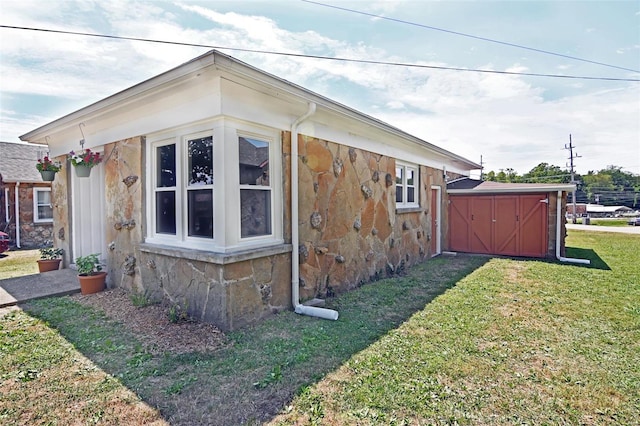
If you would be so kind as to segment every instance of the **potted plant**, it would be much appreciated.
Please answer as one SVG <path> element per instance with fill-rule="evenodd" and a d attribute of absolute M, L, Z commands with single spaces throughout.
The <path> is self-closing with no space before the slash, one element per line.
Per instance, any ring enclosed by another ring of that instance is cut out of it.
<path fill-rule="evenodd" d="M 72 151 L 67 155 L 71 163 L 75 168 L 77 177 L 90 177 L 91 168 L 97 165 L 101 162 L 103 158 L 99 152 L 93 152 L 89 149 L 85 149 L 78 153 Z"/>
<path fill-rule="evenodd" d="M 43 247 L 39 249 L 41 258 L 37 261 L 40 274 L 41 273 L 56 270 L 58 270 L 61 262 L 61 257 L 64 252 L 64 250 L 60 248 L 54 248 L 51 241 L 47 241 Z"/>
<path fill-rule="evenodd" d="M 104 290 L 107 272 L 102 272 L 102 266 L 98 258 L 99 254 L 88 254 L 90 255 L 77 257 L 75 261 L 78 273 L 78 277 L 82 294 L 92 294 Z"/>
<path fill-rule="evenodd" d="M 61 164 L 58 162 L 53 162 L 47 155 L 42 159 L 38 159 L 36 166 L 37 169 L 40 173 L 42 177 L 43 181 L 53 181 L 57 172 L 61 170 Z"/>

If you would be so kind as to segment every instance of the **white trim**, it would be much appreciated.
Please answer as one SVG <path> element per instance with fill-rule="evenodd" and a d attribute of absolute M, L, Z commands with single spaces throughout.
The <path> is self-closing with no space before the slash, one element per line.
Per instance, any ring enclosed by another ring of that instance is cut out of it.
<path fill-rule="evenodd" d="M 430 190 L 437 190 L 436 216 L 437 220 L 436 225 L 436 252 L 432 254 L 433 257 L 442 253 L 442 244 L 441 246 L 442 238 L 442 187 L 437 185 L 432 185 Z M 432 221 L 433 219 L 433 212 L 432 214 Z M 431 237 L 434 238 L 434 236 Z"/>
<path fill-rule="evenodd" d="M 224 117 L 216 117 L 215 119 L 154 134 L 147 137 L 146 172 L 150 177 L 147 181 L 147 231 L 144 242 L 158 245 L 190 248 L 219 253 L 226 253 L 253 248 L 273 246 L 284 242 L 283 233 L 282 144 L 279 131 L 266 127 Z M 186 179 L 188 160 L 186 141 L 208 136 L 213 136 L 213 184 L 190 189 L 211 189 L 213 193 L 213 238 L 188 236 L 188 196 L 189 189 Z M 167 188 L 176 192 L 176 236 L 156 233 L 155 195 L 156 191 L 157 170 L 156 148 L 171 144 L 176 144 L 176 187 Z M 271 235 L 241 238 L 240 188 L 256 190 L 269 190 L 271 194 Z M 270 185 L 266 187 L 251 185 L 239 185 L 239 159 L 238 144 L 240 136 L 264 141 L 269 144 L 269 161 Z"/>
<path fill-rule="evenodd" d="M 403 208 L 416 208 L 420 207 L 420 198 L 419 194 L 420 182 L 420 168 L 417 164 L 399 161 L 397 161 L 395 166 L 396 170 L 395 180 L 397 181 L 397 169 L 402 168 L 402 183 L 398 184 L 396 181 L 396 191 L 399 184 L 402 188 L 402 202 L 396 202 L 396 209 Z M 409 170 L 413 171 L 414 181 L 412 185 L 407 184 L 408 169 Z M 413 188 L 414 202 L 408 202 L 408 188 Z M 396 198 L 395 193 L 393 198 Z"/>
<path fill-rule="evenodd" d="M 40 219 L 38 209 L 39 205 L 38 200 L 38 192 L 48 192 L 50 200 L 49 205 L 51 208 L 53 214 L 53 208 L 51 202 L 51 187 L 33 187 L 33 223 L 53 223 L 53 216 L 49 219 Z"/>
<path fill-rule="evenodd" d="M 9 210 L 10 206 L 9 199 L 10 192 L 8 187 L 5 187 L 5 222 L 7 222 L 7 224 L 10 220 L 10 214 Z"/>

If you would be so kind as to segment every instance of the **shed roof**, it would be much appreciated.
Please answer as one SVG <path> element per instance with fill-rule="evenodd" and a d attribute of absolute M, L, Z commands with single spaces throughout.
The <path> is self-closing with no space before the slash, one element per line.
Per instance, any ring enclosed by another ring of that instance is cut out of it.
<path fill-rule="evenodd" d="M 42 178 L 35 166 L 38 158 L 44 156 L 46 152 L 46 147 L 24 143 L 6 142 L 0 142 L 0 174 L 4 182 L 42 182 Z"/>
<path fill-rule="evenodd" d="M 563 191 L 567 192 L 575 190 L 575 184 L 560 184 L 516 183 L 506 183 L 487 181 L 483 181 L 467 178 L 461 178 L 447 184 L 447 193 L 452 194 L 485 194 L 508 193 L 522 193 L 545 192 L 550 192 Z"/>

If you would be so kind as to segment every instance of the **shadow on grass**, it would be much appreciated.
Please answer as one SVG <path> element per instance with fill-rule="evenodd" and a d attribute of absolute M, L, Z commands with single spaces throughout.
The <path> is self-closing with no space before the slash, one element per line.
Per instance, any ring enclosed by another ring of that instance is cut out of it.
<path fill-rule="evenodd" d="M 587 259 L 591 261 L 590 265 L 582 264 L 572 264 L 574 265 L 587 268 L 605 270 L 611 270 L 608 264 L 592 249 L 588 249 L 571 247 L 566 247 L 566 257 L 571 258 L 583 259 Z"/>
<path fill-rule="evenodd" d="M 327 307 L 338 310 L 341 317 L 335 322 L 283 312 L 257 325 L 227 334 L 229 345 L 216 353 L 154 354 L 148 351 L 121 324 L 110 321 L 101 313 L 65 298 L 34 301 L 23 308 L 32 315 L 40 318 L 56 329 L 81 352 L 152 406 L 157 407 L 165 419 L 173 425 L 229 425 L 262 423 L 273 418 L 299 393 L 398 326 L 469 274 L 490 260 L 486 257 L 460 255 L 455 257 L 438 257 L 412 267 L 405 276 L 389 278 L 367 284 L 357 289 L 328 300 Z"/>

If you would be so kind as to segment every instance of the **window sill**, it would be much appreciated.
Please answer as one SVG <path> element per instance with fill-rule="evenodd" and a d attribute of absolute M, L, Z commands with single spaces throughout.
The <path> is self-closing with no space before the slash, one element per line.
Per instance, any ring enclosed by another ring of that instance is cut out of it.
<path fill-rule="evenodd" d="M 139 246 L 141 251 L 146 253 L 157 254 L 172 257 L 223 265 L 275 255 L 291 252 L 292 248 L 291 244 L 280 244 L 267 247 L 246 249 L 228 253 L 218 253 L 202 250 L 147 243 L 143 243 Z"/>
<path fill-rule="evenodd" d="M 396 214 L 413 213 L 422 211 L 422 209 L 420 206 L 417 206 L 413 207 L 400 207 L 396 208 Z"/>

